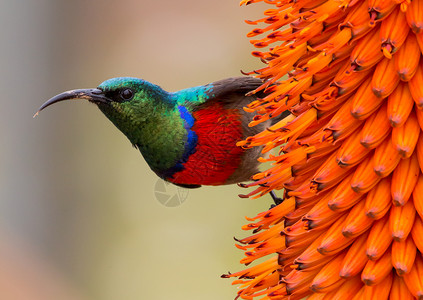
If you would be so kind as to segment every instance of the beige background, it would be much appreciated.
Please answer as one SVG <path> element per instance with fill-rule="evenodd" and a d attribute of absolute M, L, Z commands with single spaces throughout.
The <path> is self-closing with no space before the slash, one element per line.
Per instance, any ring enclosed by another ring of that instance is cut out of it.
<path fill-rule="evenodd" d="M 190 191 L 187 200 L 177 208 L 165 208 L 155 199 L 154 189 L 157 179 L 137 152 L 126 139 L 94 106 L 84 102 L 64 103 L 51 107 L 32 120 L 32 115 L 41 104 L 51 96 L 68 89 L 94 87 L 107 78 L 119 76 L 141 77 L 172 91 L 240 74 L 239 69 L 250 70 L 263 65 L 249 54 L 253 49 L 244 35 L 253 28 L 242 21 L 247 18 L 254 19 L 260 17 L 264 6 L 239 7 L 237 0 L 196 1 L 192 0 L 118 0 L 73 0 L 8 0 L 0 2 L 0 85 L 1 89 L 0 146 L 0 299 L 32 299 L 233 299 L 236 292 L 230 281 L 219 278 L 222 273 L 239 270 L 242 252 L 234 247 L 233 236 L 243 237 L 240 227 L 245 223 L 244 216 L 253 216 L 270 205 L 270 199 L 255 200 L 239 199 L 236 194 L 245 192 L 236 186 L 205 188 Z"/>

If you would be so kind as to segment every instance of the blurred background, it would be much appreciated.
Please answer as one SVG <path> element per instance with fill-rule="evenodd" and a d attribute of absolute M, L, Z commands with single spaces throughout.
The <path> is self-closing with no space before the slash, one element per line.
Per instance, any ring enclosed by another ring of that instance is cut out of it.
<path fill-rule="evenodd" d="M 263 65 L 249 54 L 253 49 L 244 35 L 253 28 L 242 21 L 261 17 L 263 6 L 239 7 L 238 0 L 197 1 L 193 0 L 72 0 L 2 0 L 0 4 L 0 73 L 1 100 L 0 139 L 0 298 L 5 300 L 38 299 L 233 299 L 237 293 L 230 280 L 220 279 L 221 273 L 243 269 L 239 262 L 244 253 L 234 247 L 233 236 L 242 237 L 247 234 L 239 228 L 246 223 L 244 216 L 253 216 L 270 206 L 270 197 L 259 200 L 239 199 L 236 194 L 246 192 L 236 186 L 204 188 L 189 191 L 183 204 L 173 208 L 164 206 L 157 200 L 157 177 L 151 172 L 138 151 L 133 149 L 125 137 L 92 105 L 86 102 L 64 102 L 47 109 L 33 120 L 32 115 L 45 100 L 63 91 L 76 88 L 90 88 L 111 77 L 124 76 L 140 77 L 173 91 L 240 74 L 239 69 L 248 71 Z"/>

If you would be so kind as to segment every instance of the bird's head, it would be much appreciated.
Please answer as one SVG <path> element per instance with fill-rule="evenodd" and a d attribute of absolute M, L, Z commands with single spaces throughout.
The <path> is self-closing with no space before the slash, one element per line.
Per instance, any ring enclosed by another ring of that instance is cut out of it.
<path fill-rule="evenodd" d="M 40 107 L 35 116 L 42 110 L 51 105 L 58 102 L 68 100 L 76 100 L 83 99 L 96 104 L 103 113 L 130 139 L 133 144 L 136 144 L 144 124 L 151 120 L 156 116 L 160 116 L 175 105 L 171 102 L 169 94 L 158 86 L 141 79 L 129 77 L 119 77 L 107 80 L 102 83 L 96 88 L 71 90 L 57 95 L 48 100 Z"/>

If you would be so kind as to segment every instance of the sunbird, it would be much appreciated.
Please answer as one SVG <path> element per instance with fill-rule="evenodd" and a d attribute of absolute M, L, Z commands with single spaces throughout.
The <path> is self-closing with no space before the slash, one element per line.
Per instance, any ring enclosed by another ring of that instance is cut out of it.
<path fill-rule="evenodd" d="M 258 172 L 259 163 L 257 159 L 262 155 L 260 147 L 245 149 L 236 145 L 236 143 L 260 132 L 270 125 L 272 121 L 267 121 L 252 127 L 247 126 L 256 115 L 246 112 L 243 108 L 263 95 L 263 93 L 250 93 L 264 83 L 260 79 L 251 77 L 234 77 L 174 92 L 167 92 L 160 87 L 145 80 L 129 77 L 119 77 L 106 80 L 96 88 L 71 90 L 54 96 L 42 105 L 34 116 L 46 107 L 64 100 L 83 99 L 95 104 L 104 114 L 129 140 L 134 147 L 139 150 L 153 172 L 163 179 L 181 187 L 194 188 L 204 185 L 214 186 L 238 183 L 251 180 L 252 175 Z M 289 112 L 284 112 L 279 118 L 286 116 Z"/>

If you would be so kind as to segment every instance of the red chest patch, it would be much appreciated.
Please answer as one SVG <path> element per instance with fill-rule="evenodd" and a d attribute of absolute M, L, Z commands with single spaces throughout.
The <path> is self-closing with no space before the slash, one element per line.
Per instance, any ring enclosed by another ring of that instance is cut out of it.
<path fill-rule="evenodd" d="M 243 138 L 240 116 L 237 109 L 226 110 L 219 102 L 204 109 L 194 112 L 195 123 L 192 129 L 198 136 L 198 141 L 195 152 L 189 158 L 187 162 L 183 164 L 185 170 L 175 173 L 170 181 L 178 184 L 219 185 L 224 184 L 227 179 L 231 176 L 238 167 L 240 163 L 241 156 L 244 151 L 242 148 L 236 146 L 236 142 Z"/>

